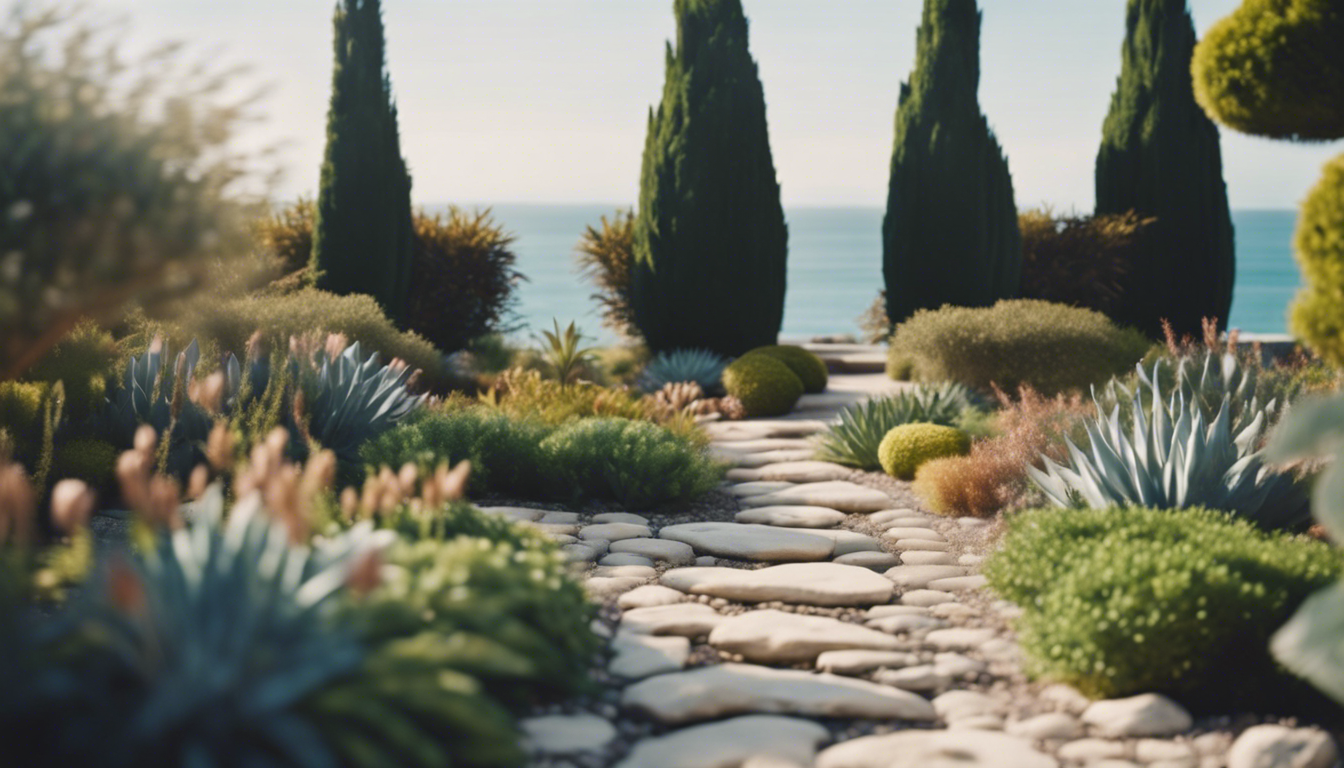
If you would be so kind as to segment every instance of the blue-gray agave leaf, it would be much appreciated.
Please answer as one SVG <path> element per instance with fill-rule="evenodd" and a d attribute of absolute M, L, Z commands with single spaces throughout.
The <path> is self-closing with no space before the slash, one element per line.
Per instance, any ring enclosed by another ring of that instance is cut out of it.
<path fill-rule="evenodd" d="M 333 451 L 342 462 L 348 464 L 358 464 L 360 447 L 368 440 L 391 428 L 421 405 L 425 398 L 410 394 L 406 386 L 413 372 L 406 368 L 381 365 L 377 352 L 364 359 L 360 343 L 356 342 L 332 359 L 319 352 L 321 362 L 312 384 L 312 397 L 308 411 L 311 420 L 308 426 L 310 433 L 321 445 Z"/>

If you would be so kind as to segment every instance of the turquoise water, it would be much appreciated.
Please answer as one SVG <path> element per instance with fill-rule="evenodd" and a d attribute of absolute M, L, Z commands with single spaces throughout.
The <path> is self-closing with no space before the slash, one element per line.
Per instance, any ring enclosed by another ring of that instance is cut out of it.
<path fill-rule="evenodd" d="M 790 232 L 789 283 L 782 336 L 801 337 L 859 332 L 856 319 L 872 302 L 882 284 L 880 228 L 883 211 L 877 208 L 792 208 L 786 211 Z M 518 269 L 530 280 L 521 286 L 518 308 L 524 335 L 551 327 L 552 317 L 565 324 L 574 319 L 585 333 L 608 342 L 613 337 L 601 328 L 597 304 L 589 298 L 594 290 L 577 275 L 573 249 L 585 227 L 615 210 L 611 205 L 493 205 L 494 217 L 517 236 Z M 1299 275 L 1290 253 L 1295 211 L 1234 211 L 1239 266 L 1230 325 L 1249 332 L 1284 333 L 1286 308 L 1299 284 Z"/>

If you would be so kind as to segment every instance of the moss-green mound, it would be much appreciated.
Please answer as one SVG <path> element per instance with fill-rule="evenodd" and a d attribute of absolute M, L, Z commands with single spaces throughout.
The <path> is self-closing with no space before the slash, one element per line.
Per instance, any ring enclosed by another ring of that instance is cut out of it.
<path fill-rule="evenodd" d="M 894 427 L 882 441 L 878 449 L 879 459 L 885 472 L 896 478 L 908 480 L 913 478 L 917 469 L 923 464 L 934 459 L 968 454 L 970 447 L 970 437 L 961 430 L 951 427 L 925 423 L 915 423 Z"/>
<path fill-rule="evenodd" d="M 752 350 L 746 354 L 762 354 L 776 359 L 785 364 L 803 383 L 805 393 L 819 393 L 825 391 L 828 381 L 828 370 L 821 358 L 809 351 L 797 346 L 778 345 L 760 347 Z"/>
<path fill-rule="evenodd" d="M 764 354 L 749 354 L 740 358 L 725 369 L 723 375 L 723 384 L 727 393 L 741 401 L 749 417 L 783 415 L 790 411 L 804 392 L 803 382 L 787 365 L 775 358 Z"/>

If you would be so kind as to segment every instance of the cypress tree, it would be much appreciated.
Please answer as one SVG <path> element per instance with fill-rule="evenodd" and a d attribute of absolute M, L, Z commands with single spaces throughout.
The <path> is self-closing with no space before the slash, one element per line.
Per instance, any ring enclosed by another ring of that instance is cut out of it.
<path fill-rule="evenodd" d="M 653 351 L 696 347 L 732 356 L 775 341 L 782 321 L 786 274 L 787 232 L 768 136 L 763 89 L 748 49 L 748 26 L 740 0 L 674 0 L 678 29 L 675 50 L 668 44 L 663 100 L 656 112 L 651 111 L 643 160 L 639 211 L 634 234 L 634 259 L 630 298 L 635 324 Z"/>
<path fill-rule="evenodd" d="M 314 235 L 313 258 L 318 287 L 339 294 L 364 293 L 372 295 L 391 319 L 401 320 L 409 284 L 413 253 L 410 176 L 400 150 L 397 111 L 392 98 L 390 80 L 386 72 L 384 32 L 379 0 L 338 0 L 334 18 L 335 57 L 324 161 L 322 166 Z"/>
<path fill-rule="evenodd" d="M 917 41 L 916 64 L 909 82 L 902 85 L 896 117 L 887 211 L 883 224 L 884 266 L 888 318 L 898 324 L 919 309 L 949 305 L 984 306 L 1015 295 L 1021 276 L 1021 242 L 1011 177 L 1006 159 L 978 104 L 980 16 L 975 0 L 925 0 Z"/>
<path fill-rule="evenodd" d="M 1118 320 L 1134 325 L 1155 338 L 1161 334 L 1161 320 L 1166 317 L 1178 334 L 1200 336 L 1202 318 L 1215 318 L 1225 328 L 1230 309 L 1235 268 L 1234 237 L 1224 180 L 1218 130 L 1195 102 L 1190 68 L 1197 35 L 1185 0 L 1129 0 L 1122 69 L 1105 124 L 1095 172 L 1096 214 L 1121 214 L 1132 210 L 1157 219 L 1144 238 Z"/>

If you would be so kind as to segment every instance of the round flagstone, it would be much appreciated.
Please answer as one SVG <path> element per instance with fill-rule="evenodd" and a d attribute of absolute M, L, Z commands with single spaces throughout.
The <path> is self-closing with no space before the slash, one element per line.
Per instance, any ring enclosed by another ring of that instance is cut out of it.
<path fill-rule="evenodd" d="M 899 616 L 914 615 L 925 616 L 932 615 L 931 609 L 926 607 L 907 605 L 877 605 L 866 610 L 864 614 L 864 621 L 892 616 Z"/>
<path fill-rule="evenodd" d="M 604 541 L 591 541 L 563 545 L 562 550 L 567 560 L 571 562 L 591 562 L 604 555 L 608 547 L 608 542 Z"/>
<path fill-rule="evenodd" d="M 695 555 L 693 548 L 688 544 L 682 542 L 665 539 L 641 538 L 635 538 L 612 542 L 611 551 L 621 553 L 636 555 L 654 560 L 667 562 L 676 565 L 688 564 L 694 561 Z"/>
<path fill-rule="evenodd" d="M 812 532 L 771 526 L 714 522 L 698 522 L 666 526 L 659 531 L 660 538 L 689 544 L 697 552 L 736 559 L 775 562 L 813 561 L 827 559 L 833 554 L 836 544 L 831 538 Z"/>
<path fill-rule="evenodd" d="M 539 531 L 550 536 L 571 536 L 576 535 L 579 531 L 579 525 L 569 523 L 561 524 L 554 524 L 541 522 L 519 521 L 519 524 Z"/>
<path fill-rule="evenodd" d="M 1330 768 L 1337 764 L 1337 747 L 1329 734 L 1316 728 L 1291 728 L 1276 724 L 1252 726 L 1239 736 L 1228 753 L 1228 768 Z"/>
<path fill-rule="evenodd" d="M 642 556 L 632 554 L 616 552 L 611 552 L 598 560 L 598 564 L 604 566 L 653 566 L 653 560 Z"/>
<path fill-rule="evenodd" d="M 592 519 L 593 523 L 601 524 L 606 523 L 624 523 L 647 526 L 649 522 L 648 519 L 640 515 L 623 512 L 609 512 L 594 515 Z"/>
<path fill-rule="evenodd" d="M 960 618 L 964 618 L 977 615 L 977 611 L 973 608 L 964 604 L 952 602 L 948 602 L 929 607 L 930 614 L 939 618 L 947 618 L 951 619 Z"/>
<path fill-rule="evenodd" d="M 767 525 L 783 527 L 815 529 L 835 527 L 847 517 L 843 512 L 816 506 L 777 506 L 747 509 L 737 513 L 735 519 L 738 523 Z"/>
<path fill-rule="evenodd" d="M 741 455 L 786 450 L 806 450 L 810 454 L 816 451 L 811 440 L 804 438 L 765 438 L 733 441 L 716 440 L 713 445 L 716 451 Z"/>
<path fill-rule="evenodd" d="M 613 725 L 605 719 L 592 714 L 543 716 L 521 720 L 519 725 L 525 737 L 524 746 L 530 751 L 545 754 L 561 755 L 600 751 L 618 735 Z"/>
<path fill-rule="evenodd" d="M 645 579 L 637 577 L 620 576 L 616 577 L 591 577 L 584 582 L 584 586 L 590 596 L 600 599 L 619 595 L 643 584 Z"/>
<path fill-rule="evenodd" d="M 708 643 L 717 649 L 740 655 L 749 662 L 786 664 L 813 661 L 821 652 L 845 649 L 902 650 L 905 644 L 890 635 L 855 624 L 831 618 L 759 609 L 725 619 L 709 634 Z"/>
<path fill-rule="evenodd" d="M 920 731 L 908 730 L 885 735 L 862 737 L 826 749 L 816 758 L 816 768 L 1058 768 L 1058 763 L 1054 758 L 1039 752 L 1027 740 L 990 731 Z"/>
<path fill-rule="evenodd" d="M 650 580 L 657 577 L 657 571 L 653 567 L 645 565 L 605 565 L 595 567 L 590 575 L 596 577 L 634 577 L 644 580 Z"/>
<path fill-rule="evenodd" d="M 847 481 L 832 481 L 798 485 L 768 493 L 750 496 L 741 500 L 742 505 L 752 507 L 804 505 L 820 506 L 851 513 L 870 513 L 888 508 L 891 500 L 884 492 Z"/>
<path fill-rule="evenodd" d="M 970 574 L 961 576 L 935 579 L 928 582 L 926 586 L 931 589 L 953 592 L 980 589 L 988 586 L 987 578 L 981 574 Z"/>
<path fill-rule="evenodd" d="M 730 492 L 733 496 L 743 499 L 771 494 L 795 487 L 793 483 L 773 481 L 740 482 L 730 488 Z"/>
<path fill-rule="evenodd" d="M 918 665 L 899 669 L 886 669 L 880 670 L 874 674 L 874 680 L 879 683 L 911 691 L 931 691 L 946 687 L 951 684 L 951 677 L 938 672 L 933 665 Z"/>
<path fill-rule="evenodd" d="M 853 469 L 828 462 L 812 461 L 797 461 L 752 468 L 741 468 L 730 470 L 726 477 L 731 481 L 781 481 L 795 483 L 812 483 L 846 479 L 854 473 Z"/>
<path fill-rule="evenodd" d="M 907 589 L 921 589 L 929 587 L 930 582 L 935 580 L 964 575 L 968 572 L 966 568 L 961 566 L 937 565 L 901 565 L 886 571 L 884 575 L 898 586 Z"/>
<path fill-rule="evenodd" d="M 1083 721 L 1093 726 L 1104 735 L 1117 737 L 1160 736 L 1169 736 L 1188 730 L 1192 724 L 1192 719 L 1188 711 L 1167 697 L 1157 694 L 1143 694 L 1137 696 L 1121 699 L 1097 701 L 1088 706 L 1082 716 Z"/>
<path fill-rule="evenodd" d="M 618 599 L 617 603 L 619 607 L 625 610 L 675 604 L 683 602 L 687 599 L 683 593 L 663 586 L 650 584 L 642 586 L 621 595 Z"/>
<path fill-rule="evenodd" d="M 923 589 L 917 589 L 901 594 L 900 603 L 910 606 L 929 607 L 943 603 L 954 601 L 955 595 L 943 591 Z"/>
<path fill-rule="evenodd" d="M 807 533 L 829 539 L 834 542 L 834 550 L 831 557 L 838 557 L 863 552 L 881 552 L 881 542 L 871 537 L 854 531 L 842 529 L 823 529 L 819 530 L 808 530 Z"/>
<path fill-rule="evenodd" d="M 521 507 L 506 507 L 477 507 L 481 512 L 504 517 L 517 521 L 539 521 L 549 510 Z"/>
<path fill-rule="evenodd" d="M 906 539 L 945 542 L 946 538 L 933 529 L 925 527 L 890 527 L 883 532 L 883 537 L 892 540 L 899 540 Z"/>
<path fill-rule="evenodd" d="M 621 617 L 620 627 L 622 631 L 654 635 L 676 635 L 691 638 L 708 635 L 724 618 L 711 607 L 701 603 L 685 602 L 681 603 L 631 609 L 624 612 Z"/>
<path fill-rule="evenodd" d="M 567 525 L 573 525 L 578 523 L 580 519 L 579 514 L 574 512 L 548 511 L 536 522 L 544 524 Z"/>
<path fill-rule="evenodd" d="M 834 557 L 832 562 L 862 567 L 877 571 L 885 571 L 899 564 L 901 559 L 896 556 L 879 550 L 875 551 L 862 551 L 852 552 Z"/>
<path fill-rule="evenodd" d="M 956 678 L 979 674 L 987 670 L 988 666 L 985 662 L 970 658 L 961 654 L 953 652 L 936 653 L 934 659 L 934 667 L 936 671 Z"/>
<path fill-rule="evenodd" d="M 867 569 L 832 563 L 793 563 L 752 570 L 719 567 L 674 569 L 663 573 L 660 584 L 691 594 L 702 594 L 745 602 L 777 601 L 819 606 L 853 606 L 882 604 L 889 601 L 894 590 L 894 584 L 883 576 Z"/>
<path fill-rule="evenodd" d="M 983 628 L 959 628 L 932 630 L 925 638 L 925 642 L 938 650 L 951 651 L 958 651 L 974 649 L 996 636 L 994 630 Z"/>
<path fill-rule="evenodd" d="M 820 671 L 846 675 L 856 675 L 882 668 L 891 669 L 917 665 L 920 658 L 914 653 L 898 651 L 860 650 L 832 650 L 821 653 L 816 659 L 815 666 Z"/>
<path fill-rule="evenodd" d="M 954 690 L 945 693 L 933 699 L 932 704 L 938 714 L 947 721 L 982 715 L 1002 715 L 1006 708 L 1005 704 L 994 697 L 976 691 Z"/>
<path fill-rule="evenodd" d="M 876 525 L 882 525 L 901 518 L 918 515 L 917 511 L 906 508 L 896 508 L 894 509 L 888 509 L 876 512 L 869 516 L 869 521 Z M 919 515 L 920 519 L 924 519 L 924 516 Z"/>
<path fill-rule="evenodd" d="M 773 715 L 746 715 L 719 722 L 686 728 L 638 742 L 617 768 L 738 768 L 753 759 L 770 758 L 792 765 L 811 766 L 819 744 L 829 739 L 829 733 L 825 727 L 811 720 Z"/>
<path fill-rule="evenodd" d="M 870 619 L 865 622 L 867 626 L 885 633 L 898 634 L 939 629 L 947 626 L 947 622 L 943 620 L 929 616 L 917 615 L 893 615 L 880 618 Z"/>
<path fill-rule="evenodd" d="M 950 544 L 946 542 L 926 540 L 927 539 L 899 539 L 891 543 L 892 548 L 900 552 L 911 551 L 930 551 L 945 552 L 950 551 Z"/>
<path fill-rule="evenodd" d="M 641 537 L 649 537 L 653 534 L 647 526 L 638 524 L 617 522 L 615 523 L 602 523 L 586 526 L 579 531 L 578 535 L 581 540 L 601 540 L 609 542 Z"/>
<path fill-rule="evenodd" d="M 899 563 L 907 565 L 951 565 L 958 564 L 958 560 L 950 553 L 946 552 L 924 551 L 913 550 L 902 552 L 899 558 Z"/>
<path fill-rule="evenodd" d="M 607 668 L 612 675 L 627 679 L 641 679 L 654 675 L 677 671 L 684 667 L 690 653 L 690 639 L 680 636 L 658 636 L 627 632 L 618 632 L 611 645 L 614 655 Z"/>
<path fill-rule="evenodd" d="M 663 723 L 678 724 L 746 713 L 786 713 L 804 716 L 929 721 L 937 717 L 932 705 L 922 697 L 902 690 L 855 679 L 795 670 L 786 670 L 742 664 L 724 664 L 648 678 L 625 689 L 621 702 L 628 709 L 643 713 Z"/>

